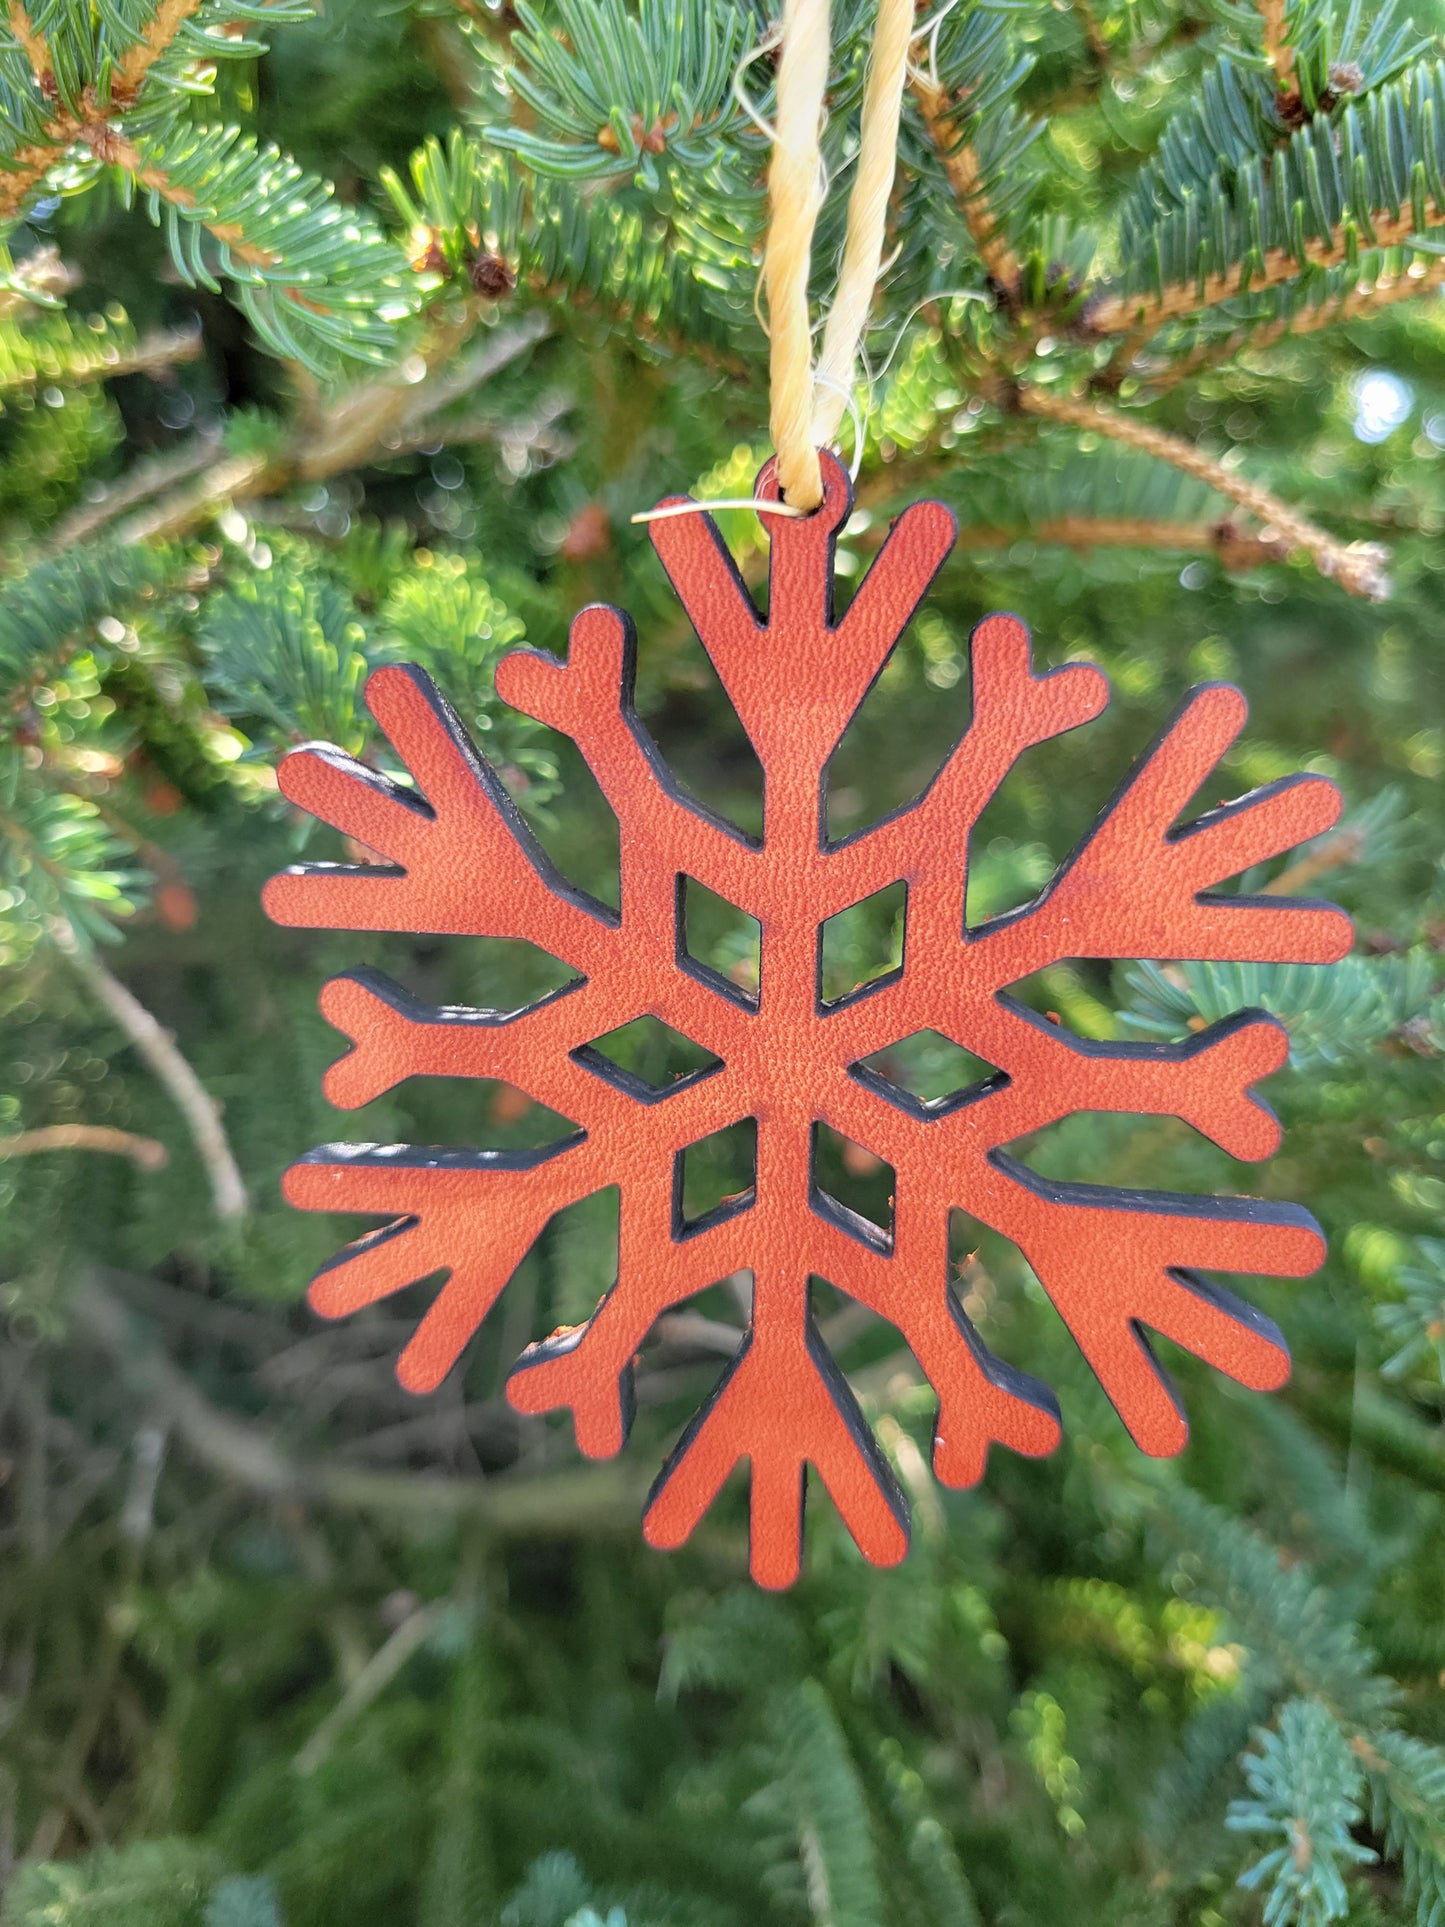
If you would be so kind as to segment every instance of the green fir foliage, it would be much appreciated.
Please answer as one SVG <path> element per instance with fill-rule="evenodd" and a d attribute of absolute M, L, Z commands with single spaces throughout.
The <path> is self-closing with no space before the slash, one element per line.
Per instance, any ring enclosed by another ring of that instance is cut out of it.
<path fill-rule="evenodd" d="M 760 280 L 780 9 L 752 0 L 16 0 L 0 29 L 0 1919 L 8 1927 L 1445 1927 L 1445 790 L 1445 558 L 1445 16 L 1439 0 L 934 0 L 918 9 L 881 278 L 844 440 L 858 495 L 836 557 L 844 605 L 906 501 L 936 495 L 958 516 L 959 545 L 829 764 L 828 833 L 849 836 L 924 791 L 969 720 L 969 631 L 998 607 L 1029 621 L 1042 667 L 1099 662 L 1113 695 L 1097 725 L 1026 753 L 970 839 L 970 925 L 1036 898 L 1191 685 L 1244 687 L 1251 720 L 1183 818 L 1307 768 L 1343 789 L 1339 826 L 1223 890 L 1340 901 L 1359 941 L 1339 965 L 1065 960 L 1009 992 L 1079 1038 L 1177 1045 L 1246 1008 L 1285 1028 L 1290 1060 L 1259 1092 L 1285 1127 L 1278 1158 L 1245 1168 L 1180 1119 L 1074 1115 L 1012 1150 L 1051 1182 L 1298 1200 L 1322 1221 L 1331 1257 L 1309 1280 L 1220 1279 L 1284 1329 L 1296 1369 L 1272 1398 L 1244 1391 L 1163 1344 L 1192 1433 L 1178 1461 L 1142 1460 L 1014 1247 L 962 1215 L 952 1229 L 951 1290 L 991 1351 L 1057 1389 L 1066 1442 L 1039 1463 L 997 1452 L 972 1493 L 931 1482 L 932 1399 L 892 1328 L 816 1280 L 811 1310 L 911 1499 L 914 1545 L 895 1571 L 865 1568 L 815 1481 L 803 1578 L 783 1597 L 746 1582 L 746 1509 L 732 1486 L 688 1549 L 663 1557 L 639 1541 L 646 1480 L 737 1349 L 751 1284 L 741 1273 L 666 1311 L 636 1358 L 634 1438 L 614 1462 L 583 1461 L 567 1426 L 512 1411 L 505 1376 L 526 1344 L 585 1319 L 618 1277 L 618 1188 L 606 1186 L 548 1223 L 448 1385 L 415 1401 L 391 1366 L 436 1281 L 333 1327 L 304 1309 L 305 1283 L 358 1225 L 289 1211 L 278 1182 L 294 1156 L 331 1138 L 533 1154 L 573 1126 L 509 1084 L 413 1077 L 343 1117 L 320 1087 L 346 1042 L 316 1009 L 324 980 L 365 965 L 438 1007 L 506 1013 L 563 990 L 576 973 L 537 943 L 273 929 L 257 898 L 276 869 L 375 854 L 302 820 L 277 788 L 277 758 L 315 738 L 407 781 L 364 699 L 378 664 L 425 665 L 570 882 L 615 905 L 627 836 L 569 741 L 499 702 L 497 662 L 518 644 L 565 654 L 571 617 L 600 600 L 634 617 L 640 723 L 697 804 L 755 832 L 766 800 L 753 752 L 633 516 L 666 495 L 745 496 L 770 447 Z M 833 295 L 875 0 L 835 0 L 813 313 Z M 910 934 L 898 891 L 852 906 L 825 938 L 828 981 L 888 967 Z M 990 1074 L 967 1038 L 924 1032 L 891 1048 L 891 1071 L 940 1095 Z M 757 988 L 751 918 L 700 893 L 688 935 L 730 985 Z M 682 1192 L 702 1212 L 754 1181 L 743 1128 L 688 1149 Z M 851 1210 L 886 1217 L 893 1178 L 858 1146 L 827 1178 Z M 604 1041 L 664 1078 L 699 1046 L 639 1022 Z M 721 521 L 748 587 L 766 594 L 767 529 L 741 509 Z"/>

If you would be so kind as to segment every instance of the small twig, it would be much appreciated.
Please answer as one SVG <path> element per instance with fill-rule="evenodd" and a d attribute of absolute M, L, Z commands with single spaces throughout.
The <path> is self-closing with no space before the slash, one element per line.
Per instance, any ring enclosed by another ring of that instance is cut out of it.
<path fill-rule="evenodd" d="M 1350 256 L 1346 239 L 1332 236 L 1328 241 L 1312 240 L 1306 244 L 1304 262 L 1286 249 L 1271 249 L 1256 267 L 1242 262 L 1209 275 L 1201 282 L 1171 283 L 1159 293 L 1101 294 L 1084 308 L 1083 325 L 1096 336 L 1142 330 L 1152 333 L 1170 320 L 1190 316 L 1247 292 L 1254 293 L 1295 280 L 1307 266 L 1330 268 L 1342 265 Z M 1418 228 L 1412 210 L 1407 206 L 1394 218 L 1382 213 L 1372 216 L 1375 235 L 1373 252 L 1403 245 Z"/>
<path fill-rule="evenodd" d="M 1282 339 L 1296 337 L 1371 315 L 1388 306 L 1445 287 L 1445 257 L 1435 257 L 1428 263 L 1415 261 L 1404 273 L 1362 283 L 1342 294 L 1272 321 L 1238 329 L 1219 339 L 1203 343 L 1187 355 L 1143 376 L 1151 393 L 1156 394 L 1210 368 L 1221 365 L 1245 350 L 1269 348 Z"/>
<path fill-rule="evenodd" d="M 357 1674 L 339 1700 L 295 1756 L 294 1765 L 297 1774 L 308 1775 L 322 1765 L 343 1731 L 381 1695 L 434 1630 L 444 1610 L 444 1602 L 420 1606 L 408 1615 Z"/>
<path fill-rule="evenodd" d="M 224 457 L 203 473 L 194 485 L 158 502 L 151 511 L 134 515 L 119 523 L 116 539 L 129 546 L 145 541 L 173 539 L 205 523 L 223 503 L 262 495 L 278 481 L 272 463 L 260 454 L 231 457 Z"/>
<path fill-rule="evenodd" d="M 45 36 L 34 28 L 23 0 L 10 0 L 7 23 L 26 56 L 38 85 L 45 91 L 53 76 L 51 58 Z"/>
<path fill-rule="evenodd" d="M 1215 554 L 1227 569 L 1235 571 L 1287 559 L 1289 548 L 1279 537 L 1246 534 L 1227 521 L 1178 522 L 1166 519 L 1108 518 L 1079 515 L 1048 519 L 1033 525 L 991 526 L 961 529 L 956 544 L 957 550 L 977 552 L 1009 547 L 1022 541 L 1086 551 L 1098 547 L 1128 547 Z"/>
<path fill-rule="evenodd" d="M 166 1147 L 156 1140 L 111 1127 L 72 1124 L 42 1127 L 0 1138 L 0 1160 L 53 1150 L 83 1150 L 130 1156 L 141 1169 L 154 1171 L 164 1167 L 168 1158 Z"/>
<path fill-rule="evenodd" d="M 994 219 L 983 189 L 981 169 L 976 151 L 962 136 L 952 120 L 947 94 L 915 75 L 911 84 L 927 132 L 946 175 L 981 262 L 992 280 L 1003 290 L 1016 294 L 1021 278 L 1021 266 L 1008 239 Z"/>
<path fill-rule="evenodd" d="M 1365 838 L 1359 829 L 1348 829 L 1325 839 L 1314 849 L 1291 864 L 1274 879 L 1263 886 L 1262 894 L 1289 895 L 1309 887 L 1322 876 L 1336 869 L 1358 861 L 1363 853 Z"/>
<path fill-rule="evenodd" d="M 535 1536 L 587 1534 L 633 1528 L 645 1487 L 627 1466 L 575 1467 L 536 1478 L 511 1476 L 494 1480 L 405 1472 L 382 1472 L 325 1461 L 313 1465 L 292 1460 L 263 1426 L 213 1406 L 176 1362 L 140 1337 L 123 1305 L 105 1289 L 94 1270 L 74 1285 L 69 1302 L 77 1324 L 159 1414 L 171 1422 L 177 1443 L 208 1470 L 264 1499 L 311 1502 L 339 1509 L 391 1513 L 406 1519 L 473 1517 L 495 1532 Z"/>
<path fill-rule="evenodd" d="M 1287 32 L 1287 0 L 1256 0 L 1262 18 L 1264 49 L 1274 71 L 1277 89 L 1282 94 L 1288 93 L 1294 86 L 1295 52 L 1289 42 Z"/>
<path fill-rule="evenodd" d="M 0 391 L 31 390 L 43 381 L 72 386 L 137 373 L 148 373 L 199 358 L 202 352 L 202 337 L 199 328 L 170 331 L 154 331 L 125 349 L 110 343 L 98 343 L 88 359 L 65 365 L 58 358 L 48 366 L 40 363 L 0 377 Z"/>
<path fill-rule="evenodd" d="M 177 538 L 205 523 L 223 504 L 260 499 L 293 480 L 316 481 L 354 468 L 391 449 L 406 425 L 429 412 L 429 396 L 399 373 L 349 389 L 317 422 L 309 423 L 290 448 L 269 457 L 260 454 L 214 458 L 214 450 L 177 466 L 177 478 L 199 472 L 197 480 L 121 523 L 116 536 L 126 544 Z M 449 377 L 437 408 L 482 384 L 551 330 L 545 315 L 494 336 L 466 368 Z M 422 352 L 429 370 L 447 365 L 476 326 L 482 312 L 478 303 L 468 302 L 461 311 L 434 326 Z M 83 512 L 69 519 L 64 548 L 75 538 L 69 531 L 78 524 L 86 531 Z M 159 490 L 147 485 L 141 499 L 148 499 Z M 101 518 L 108 521 L 115 510 L 112 503 Z"/>
<path fill-rule="evenodd" d="M 60 520 L 50 532 L 42 552 L 52 558 L 92 536 L 115 519 L 214 464 L 221 439 L 219 430 L 202 429 L 193 441 L 137 464 L 129 473 L 105 488 L 95 501 L 82 504 Z"/>
<path fill-rule="evenodd" d="M 92 994 L 111 1014 L 172 1097 L 189 1126 L 209 1180 L 217 1216 L 225 1222 L 241 1218 L 249 1207 L 245 1187 L 226 1136 L 218 1107 L 170 1036 L 154 1017 L 106 967 L 92 949 L 82 944 L 68 923 L 57 919 L 52 925 L 53 939 Z"/>
<path fill-rule="evenodd" d="M 161 0 L 155 12 L 144 28 L 141 37 L 126 53 L 115 72 L 112 84 L 112 98 L 120 105 L 128 105 L 134 98 L 149 69 L 166 51 L 186 20 L 200 10 L 201 0 Z"/>
<path fill-rule="evenodd" d="M 1022 412 L 1103 436 L 1149 454 L 1202 481 L 1258 518 L 1289 549 L 1307 552 L 1320 573 L 1339 582 L 1348 593 L 1381 600 L 1388 594 L 1384 552 L 1376 544 L 1344 544 L 1262 485 L 1239 475 L 1183 438 L 1153 426 L 1129 414 L 1037 386 L 1019 386 L 1015 404 Z"/>
<path fill-rule="evenodd" d="M 444 408 L 472 393 L 552 332 L 552 322 L 545 310 L 538 308 L 523 313 L 514 325 L 493 329 L 467 357 L 459 358 L 445 376 L 437 377 L 410 391 L 414 399 L 403 420 L 403 430 L 409 431 Z"/>

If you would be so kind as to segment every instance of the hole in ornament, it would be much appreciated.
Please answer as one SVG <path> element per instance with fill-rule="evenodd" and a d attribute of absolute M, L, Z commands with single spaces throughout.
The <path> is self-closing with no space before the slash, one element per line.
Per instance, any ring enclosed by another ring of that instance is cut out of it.
<path fill-rule="evenodd" d="M 348 1114 L 347 1130 L 385 1141 L 392 1138 L 429 1145 L 464 1145 L 480 1151 L 521 1151 L 546 1149 L 582 1137 L 581 1126 L 538 1101 L 518 1086 L 494 1079 L 428 1078 L 408 1079 L 403 1096 L 395 1092 Z"/>
<path fill-rule="evenodd" d="M 986 1316 L 997 1294 L 993 1279 L 983 1259 L 982 1246 L 986 1233 L 985 1227 L 962 1209 L 952 1208 L 948 1220 L 949 1283 L 966 1315 L 976 1323 Z"/>
<path fill-rule="evenodd" d="M 567 881 L 613 913 L 620 906 L 620 825 L 585 759 L 569 739 L 548 731 L 548 747 L 557 760 L 560 779 L 543 818 L 538 814 L 528 818 L 534 836 Z M 508 787 L 517 795 L 513 772 L 507 772 Z"/>
<path fill-rule="evenodd" d="M 651 641 L 641 681 L 647 696 L 646 726 L 674 777 L 687 796 L 751 840 L 762 838 L 765 773 L 703 645 L 685 620 L 670 631 L 664 642 Z"/>
<path fill-rule="evenodd" d="M 1047 1187 L 1082 1187 L 1091 1193 L 1147 1184 L 1151 1190 L 1207 1200 L 1211 1195 L 1227 1195 L 1238 1182 L 1240 1167 L 1193 1125 L 1182 1119 L 1133 1113 L 1079 1111 L 1000 1148 L 993 1154 L 1021 1167 Z"/>
<path fill-rule="evenodd" d="M 692 1236 L 751 1208 L 755 1201 L 757 1150 L 757 1122 L 752 1117 L 737 1121 L 678 1151 L 674 1161 L 673 1237 Z"/>
<path fill-rule="evenodd" d="M 1106 755 L 1097 738 L 1105 723 L 1097 723 L 1027 749 L 983 808 L 968 837 L 965 924 L 971 933 L 1036 901 L 1064 861 L 1093 829 L 1108 799 L 1108 786 L 1128 756 Z"/>
<path fill-rule="evenodd" d="M 553 1214 L 540 1241 L 542 1331 L 585 1323 L 617 1281 L 619 1268 L 620 1189 L 614 1184 L 582 1198 Z"/>
<path fill-rule="evenodd" d="M 819 930 L 818 997 L 822 1009 L 835 1008 L 863 992 L 895 980 L 901 972 L 904 954 L 908 884 L 900 880 L 837 913 L 822 923 Z"/>
<path fill-rule="evenodd" d="M 1071 1038 L 1089 1042 L 1104 1042 L 1120 1038 L 1122 1030 L 1113 1006 L 1112 967 L 1108 961 L 1086 959 L 1058 961 L 1007 986 L 1001 1002 L 1014 1006 L 1030 1019 L 1067 1032 Z"/>
<path fill-rule="evenodd" d="M 879 1252 L 892 1251 L 893 1203 L 896 1175 L 892 1166 L 866 1147 L 818 1121 L 813 1126 L 810 1203 L 815 1212 L 862 1243 Z"/>
<path fill-rule="evenodd" d="M 583 981 L 572 967 L 531 942 L 513 939 L 472 938 L 448 939 L 418 945 L 413 949 L 406 974 L 408 989 L 436 1004 L 468 1007 L 511 1015 L 522 1013 Z"/>
<path fill-rule="evenodd" d="M 940 1118 L 1007 1082 L 1005 1074 L 945 1036 L 932 1029 L 919 1031 L 849 1067 L 853 1076 L 884 1098 L 915 1115 Z"/>
<path fill-rule="evenodd" d="M 937 610 L 925 607 L 909 626 L 844 731 L 826 767 L 824 777 L 824 830 L 829 846 L 839 844 L 913 803 L 929 788 L 969 725 L 970 704 L 966 677 L 961 668 L 957 640 Z"/>
<path fill-rule="evenodd" d="M 571 1053 L 574 1061 L 641 1101 L 652 1102 L 698 1082 L 722 1068 L 721 1060 L 683 1034 L 648 1014 L 595 1039 Z"/>
<path fill-rule="evenodd" d="M 870 1343 L 850 1363 L 864 1366 L 897 1351 L 896 1340 L 885 1321 L 872 1309 L 820 1276 L 815 1275 L 809 1278 L 809 1306 L 819 1338 L 837 1363 L 843 1363 L 845 1355 L 866 1335 Z"/>
<path fill-rule="evenodd" d="M 761 957 L 761 925 L 754 917 L 685 874 L 678 875 L 677 933 L 679 967 L 729 1000 L 754 1010 L 758 1007 Z"/>

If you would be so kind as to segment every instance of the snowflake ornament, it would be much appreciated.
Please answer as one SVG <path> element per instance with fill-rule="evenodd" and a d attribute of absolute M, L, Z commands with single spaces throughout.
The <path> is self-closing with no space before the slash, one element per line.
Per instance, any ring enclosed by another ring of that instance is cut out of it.
<path fill-rule="evenodd" d="M 949 1214 L 957 1207 L 1018 1245 L 1142 1450 L 1164 1456 L 1184 1446 L 1187 1423 L 1142 1333 L 1148 1326 L 1251 1389 L 1281 1385 L 1289 1357 L 1276 1327 L 1200 1273 L 1311 1274 L 1324 1249 L 1311 1215 L 1289 1204 L 1113 1189 L 1041 1178 L 1007 1148 L 1074 1112 L 1123 1112 L 1181 1117 L 1237 1159 L 1264 1159 L 1278 1144 L 1276 1119 L 1250 1088 L 1286 1059 L 1285 1032 L 1261 1012 L 1244 1012 L 1179 1044 L 1087 1042 L 1008 997 L 1008 988 L 1055 960 L 1132 958 L 1331 962 L 1350 946 L 1350 923 L 1332 906 L 1209 893 L 1213 886 L 1328 829 L 1341 809 L 1335 786 L 1314 775 L 1281 780 L 1177 828 L 1176 820 L 1242 728 L 1247 706 L 1229 685 L 1198 687 L 1046 889 L 1028 906 L 970 930 L 964 912 L 970 833 L 1019 754 L 1101 714 L 1106 678 L 1083 663 L 1036 674 L 1022 623 L 994 614 L 972 635 L 972 720 L 936 778 L 914 803 L 860 834 L 829 842 L 823 788 L 828 760 L 955 540 L 954 518 L 936 502 L 903 513 L 840 622 L 832 617 L 833 543 L 852 506 L 847 475 L 825 455 L 826 501 L 807 519 L 765 518 L 771 538 L 769 616 L 761 619 L 709 516 L 655 520 L 651 537 L 765 770 L 764 836 L 749 838 L 681 790 L 633 710 L 634 633 L 624 614 L 596 605 L 575 618 L 567 659 L 518 648 L 497 667 L 503 700 L 576 741 L 622 826 L 620 914 L 568 884 L 538 846 L 501 782 L 421 669 L 389 665 L 371 675 L 366 701 L 417 785 L 406 789 L 327 745 L 299 748 L 281 766 L 286 796 L 385 858 L 385 866 L 301 865 L 270 881 L 264 906 L 281 925 L 521 938 L 564 960 L 577 981 L 519 1013 L 427 1006 L 372 969 L 326 984 L 321 1008 L 354 1045 L 327 1073 L 327 1096 L 352 1108 L 417 1075 L 506 1080 L 581 1127 L 563 1143 L 527 1152 L 335 1144 L 312 1151 L 286 1173 L 285 1196 L 302 1209 L 391 1215 L 391 1222 L 348 1246 L 312 1282 L 311 1304 L 341 1317 L 437 1273 L 446 1278 L 397 1366 L 405 1387 L 428 1392 L 446 1375 L 552 1215 L 604 1187 L 620 1187 L 619 1279 L 587 1322 L 529 1347 L 508 1382 L 511 1404 L 526 1414 L 570 1407 L 584 1455 L 616 1454 L 629 1428 L 632 1361 L 659 1313 L 733 1273 L 752 1274 L 753 1318 L 740 1350 L 652 1490 L 643 1530 L 656 1547 L 685 1541 L 739 1460 L 750 1463 L 751 1570 L 764 1586 L 787 1586 L 799 1568 L 805 1466 L 813 1465 L 866 1558 L 887 1565 L 907 1550 L 907 1505 L 810 1313 L 810 1277 L 822 1277 L 899 1328 L 939 1398 L 932 1464 L 945 1486 L 976 1483 L 993 1442 L 1039 1456 L 1059 1441 L 1058 1407 L 1046 1387 L 990 1356 L 949 1286 Z M 908 888 L 902 967 L 840 1001 L 823 1002 L 819 961 L 825 921 L 900 879 Z M 752 915 L 761 928 L 760 987 L 752 996 L 690 956 L 681 914 L 688 877 Z M 746 1118 L 756 1120 L 756 1186 L 695 1223 L 682 1217 L 680 1172 L 686 1147 Z M 940 1033 L 995 1067 L 997 1075 L 933 1104 L 900 1089 L 865 1061 L 923 1029 Z M 826 1195 L 814 1171 L 820 1123 L 885 1158 L 897 1175 L 891 1236 Z M 698 1042 L 720 1062 L 660 1093 L 603 1057 L 595 1042 L 645 1014 Z M 770 464 L 757 492 L 778 499 Z"/>

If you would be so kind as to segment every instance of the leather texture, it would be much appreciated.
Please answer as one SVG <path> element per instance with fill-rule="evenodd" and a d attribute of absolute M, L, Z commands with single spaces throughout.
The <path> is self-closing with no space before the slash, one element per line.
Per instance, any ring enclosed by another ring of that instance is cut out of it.
<path fill-rule="evenodd" d="M 1056 959 L 1133 958 L 1331 962 L 1349 948 L 1350 923 L 1332 906 L 1209 893 L 1215 885 L 1326 830 L 1340 813 L 1337 790 L 1316 775 L 1283 780 L 1177 828 L 1178 819 L 1245 723 L 1244 698 L 1225 684 L 1195 689 L 1045 891 L 1026 908 L 971 931 L 964 925 L 968 838 L 1020 752 L 1100 715 L 1106 678 L 1084 663 L 1036 673 L 1023 623 L 990 615 L 972 636 L 972 719 L 938 776 L 916 802 L 858 836 L 829 845 L 823 784 L 827 761 L 954 542 L 952 515 L 928 501 L 902 514 L 840 622 L 832 614 L 834 540 L 852 505 L 847 475 L 825 456 L 826 502 L 808 519 L 765 518 L 772 542 L 768 616 L 760 617 L 710 518 L 698 513 L 651 523 L 652 539 L 764 767 L 766 816 L 760 843 L 713 816 L 677 786 L 634 711 L 632 625 L 606 605 L 578 614 L 566 660 L 521 648 L 498 665 L 502 699 L 576 740 L 621 824 L 621 915 L 563 880 L 427 675 L 413 666 L 378 669 L 366 700 L 418 787 L 411 792 L 325 745 L 294 751 L 280 769 L 286 796 L 387 859 L 384 867 L 300 866 L 271 880 L 264 906 L 283 925 L 524 938 L 567 962 L 578 983 L 519 1014 L 427 1006 L 375 971 L 357 971 L 326 984 L 321 1008 L 353 1044 L 326 1077 L 333 1103 L 359 1106 L 412 1075 L 506 1079 L 581 1127 L 576 1137 L 539 1153 L 439 1152 L 411 1146 L 323 1145 L 289 1169 L 284 1191 L 302 1209 L 389 1214 L 393 1221 L 344 1249 L 311 1286 L 316 1310 L 340 1317 L 439 1271 L 447 1277 L 397 1367 L 403 1384 L 425 1392 L 442 1380 L 552 1214 L 604 1186 L 621 1187 L 619 1281 L 588 1322 L 529 1347 L 508 1386 L 521 1412 L 571 1408 L 581 1452 L 605 1457 L 625 1441 L 634 1356 L 660 1312 L 729 1274 L 752 1273 L 755 1311 L 745 1343 L 653 1487 L 644 1532 L 659 1547 L 683 1542 L 740 1460 L 751 1467 L 751 1569 L 764 1586 L 786 1586 L 798 1572 L 806 1465 L 815 1469 L 869 1560 L 895 1562 L 908 1544 L 904 1495 L 810 1318 L 810 1277 L 820 1276 L 891 1321 L 906 1338 L 939 1398 L 933 1468 L 949 1487 L 978 1481 L 992 1443 L 1037 1456 L 1058 1442 L 1058 1409 L 1047 1388 L 989 1355 L 949 1288 L 948 1213 L 958 1206 L 1020 1247 L 1139 1445 L 1153 1455 L 1178 1452 L 1188 1427 L 1142 1330 L 1158 1331 L 1248 1387 L 1274 1388 L 1288 1375 L 1288 1352 L 1272 1324 L 1201 1273 L 1310 1274 L 1324 1255 L 1315 1221 L 1295 1206 L 1048 1182 L 1007 1148 L 1071 1113 L 1115 1111 L 1180 1117 L 1241 1160 L 1270 1155 L 1278 1125 L 1250 1087 L 1285 1061 L 1285 1033 L 1263 1013 L 1244 1013 L 1177 1044 L 1089 1043 L 1010 999 L 1007 988 Z M 827 918 L 901 878 L 908 888 L 902 969 L 838 1004 L 820 1003 L 820 928 Z M 761 925 L 761 981 L 756 1000 L 688 958 L 679 929 L 684 876 L 744 909 Z M 756 1189 L 692 1226 L 682 1220 L 678 1176 L 684 1147 L 745 1117 L 757 1120 Z M 998 1068 L 996 1077 L 930 1105 L 872 1073 L 861 1061 L 921 1029 L 935 1029 Z M 891 1237 L 825 1196 L 813 1173 L 814 1126 L 821 1121 L 889 1162 L 897 1175 Z M 586 1048 L 644 1013 L 691 1037 L 722 1063 L 657 1095 Z"/>

